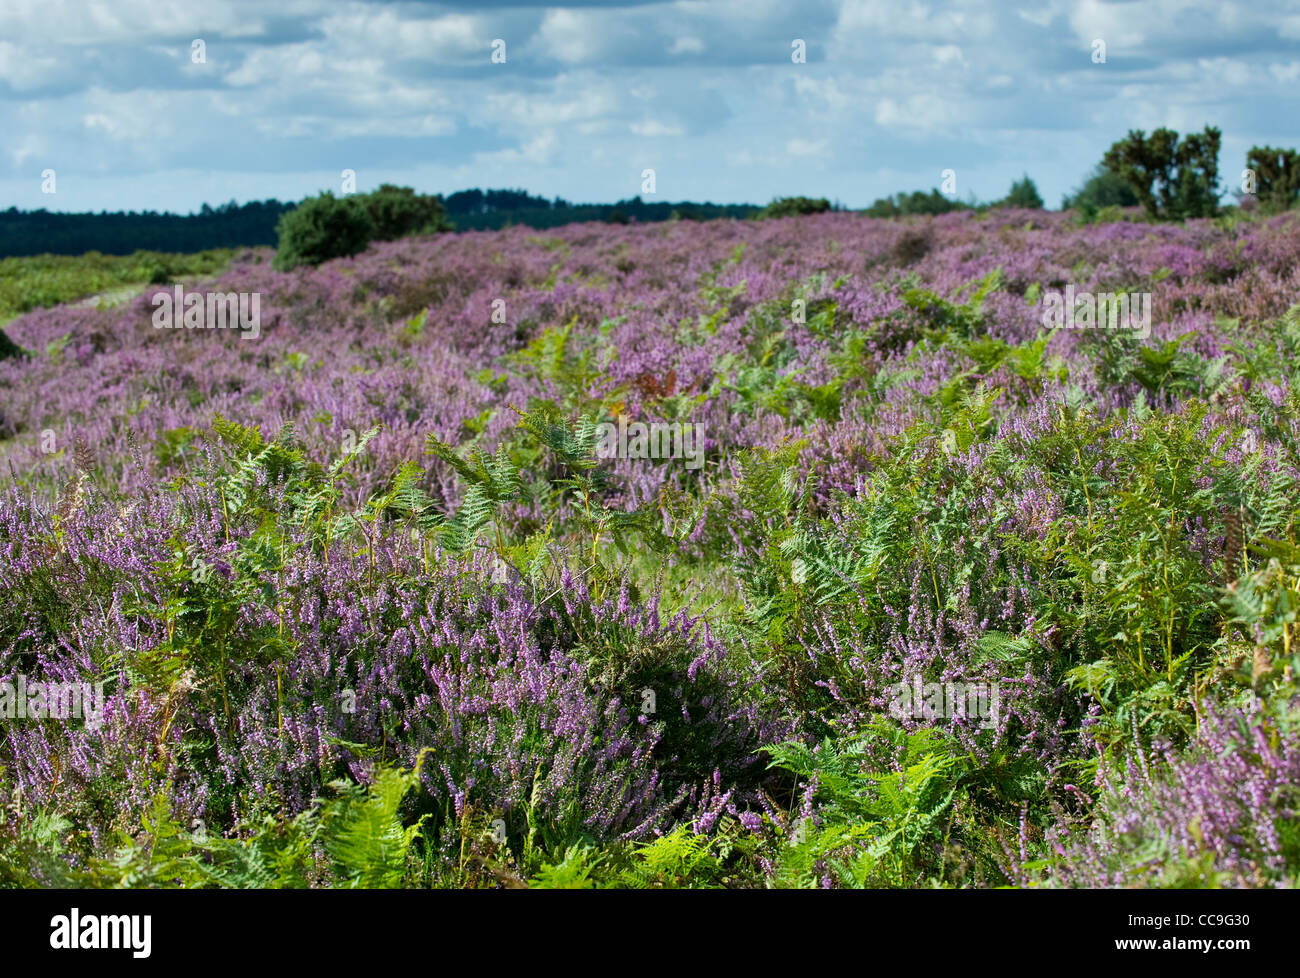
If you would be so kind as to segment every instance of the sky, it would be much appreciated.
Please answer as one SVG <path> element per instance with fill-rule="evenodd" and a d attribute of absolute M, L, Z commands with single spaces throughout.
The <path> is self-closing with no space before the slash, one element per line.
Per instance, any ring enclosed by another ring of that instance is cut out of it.
<path fill-rule="evenodd" d="M 955 196 L 995 200 L 1026 172 L 1052 208 L 1085 178 L 1109 145 L 1132 129 L 1223 130 L 1220 176 L 1235 184 L 1250 145 L 1295 146 L 1300 136 L 1300 0 L 1077 0 L 788 0 L 690 0 L 562 4 L 509 0 L 451 3 L 339 0 L 0 0 L 0 209 L 196 211 L 201 204 L 273 198 L 293 201 L 325 189 L 342 192 L 343 170 L 352 170 L 360 192 L 389 181 L 437 194 L 473 187 L 510 187 L 578 202 L 608 202 L 641 194 L 647 201 L 765 202 L 787 194 L 824 197 L 859 208 L 888 193 L 941 187 L 943 170 L 955 171 Z M 654 171 L 654 194 L 641 192 L 647 169 Z"/>

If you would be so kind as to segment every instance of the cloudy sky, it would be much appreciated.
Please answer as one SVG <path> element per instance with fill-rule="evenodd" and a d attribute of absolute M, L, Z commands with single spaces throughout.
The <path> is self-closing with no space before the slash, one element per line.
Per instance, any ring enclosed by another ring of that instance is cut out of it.
<path fill-rule="evenodd" d="M 206 201 L 297 198 L 340 185 L 341 170 L 355 170 L 359 191 L 390 181 L 444 193 L 468 187 L 516 187 L 576 201 L 610 201 L 639 194 L 643 169 L 655 169 L 657 200 L 767 201 L 776 195 L 821 195 L 858 207 L 890 192 L 939 186 L 943 169 L 956 170 L 958 196 L 999 197 L 1019 174 L 1028 171 L 1051 207 L 1079 182 L 1109 144 L 1131 128 L 1224 129 L 1221 176 L 1237 180 L 1250 144 L 1300 144 L 1300 4 L 1291 0 L 1077 0 L 698 0 L 554 3 L 507 0 L 454 3 L 317 0 L 0 0 L 0 205 L 58 210 L 151 209 L 190 212 Z M 41 193 L 45 170 L 55 170 L 55 194 Z M 792 61 L 795 39 L 805 42 L 806 64 Z M 1096 40 L 1105 41 L 1105 63 L 1093 62 Z M 505 63 L 491 60 L 497 39 L 504 41 Z"/>

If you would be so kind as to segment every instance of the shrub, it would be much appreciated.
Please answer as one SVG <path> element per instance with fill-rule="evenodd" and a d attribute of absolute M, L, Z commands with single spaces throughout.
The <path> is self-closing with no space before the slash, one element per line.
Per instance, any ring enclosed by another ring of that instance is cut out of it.
<path fill-rule="evenodd" d="M 925 257 L 933 249 L 933 236 L 929 228 L 922 229 L 908 229 L 900 236 L 891 249 L 890 254 L 896 265 L 903 266 L 911 265 Z"/>
<path fill-rule="evenodd" d="M 277 226 L 279 244 L 274 263 L 276 270 L 286 271 L 303 264 L 316 265 L 333 258 L 349 257 L 363 251 L 374 236 L 375 226 L 364 203 L 356 198 L 335 198 L 331 192 L 327 191 L 315 197 L 307 198 L 293 210 L 283 214 Z"/>
<path fill-rule="evenodd" d="M 814 199 L 800 196 L 798 197 L 785 197 L 774 200 L 755 216 L 758 219 L 784 217 L 823 213 L 831 209 L 830 202 L 824 198 Z"/>
<path fill-rule="evenodd" d="M 434 233 L 451 230 L 453 226 L 447 219 L 440 198 L 436 196 L 416 194 L 412 188 L 383 184 L 376 191 L 358 198 L 362 203 L 374 226 L 370 240 L 387 241 L 418 233 Z"/>

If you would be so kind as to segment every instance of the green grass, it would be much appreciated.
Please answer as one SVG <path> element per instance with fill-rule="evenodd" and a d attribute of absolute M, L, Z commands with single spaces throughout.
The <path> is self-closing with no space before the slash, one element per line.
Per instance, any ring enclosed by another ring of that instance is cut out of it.
<path fill-rule="evenodd" d="M 109 290 L 121 291 L 151 284 L 165 284 L 184 277 L 213 275 L 227 266 L 233 254 L 232 249 L 216 249 L 193 254 L 174 254 L 140 251 L 128 256 L 114 256 L 91 252 L 78 256 L 42 256 L 0 258 L 0 326 L 29 310 L 77 300 Z"/>

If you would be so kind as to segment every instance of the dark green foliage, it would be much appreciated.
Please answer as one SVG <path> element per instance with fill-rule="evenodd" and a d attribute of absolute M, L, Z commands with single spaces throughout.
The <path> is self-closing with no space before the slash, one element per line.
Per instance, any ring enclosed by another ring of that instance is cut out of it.
<path fill-rule="evenodd" d="M 316 197 L 307 198 L 298 207 L 282 216 L 277 227 L 279 243 L 274 265 L 278 270 L 286 271 L 301 265 L 317 265 L 329 259 L 352 256 L 364 250 L 375 235 L 376 228 L 363 200 L 355 197 L 335 198 L 331 192 L 326 191 Z"/>
<path fill-rule="evenodd" d="M 1139 202 L 1136 195 L 1122 176 L 1109 169 L 1103 164 L 1098 164 L 1082 186 L 1075 191 L 1073 195 L 1067 195 L 1062 202 L 1062 209 L 1067 210 L 1072 209 L 1079 210 L 1087 219 L 1095 216 L 1098 211 L 1108 207 L 1130 207 L 1137 206 Z"/>
<path fill-rule="evenodd" d="M 760 219 L 795 216 L 822 213 L 832 210 L 830 202 L 824 198 L 815 199 L 800 196 L 796 197 L 786 197 L 775 199 L 754 217 Z"/>
<path fill-rule="evenodd" d="M 1285 211 L 1294 205 L 1300 193 L 1300 153 L 1292 149 L 1276 149 L 1269 147 L 1251 147 L 1246 158 L 1246 168 L 1254 171 L 1256 183 L 1256 195 L 1267 213 Z"/>
<path fill-rule="evenodd" d="M 540 229 L 556 227 L 575 222 L 598 221 L 625 223 L 633 219 L 640 223 L 672 220 L 674 213 L 681 219 L 708 220 L 723 218 L 746 219 L 762 209 L 750 204 L 719 204 L 684 201 L 675 203 L 643 201 L 639 196 L 613 203 L 575 203 L 559 198 L 551 200 L 530 195 L 521 190 L 474 190 L 452 193 L 443 202 L 447 214 L 461 230 L 502 228 L 508 224 L 521 224 Z"/>
<path fill-rule="evenodd" d="M 1026 174 L 1020 180 L 1013 182 L 1008 195 L 995 206 L 1024 208 L 1025 209 L 1040 209 L 1044 208 L 1044 203 L 1033 181 Z"/>
<path fill-rule="evenodd" d="M 1177 132 L 1164 128 L 1155 130 L 1149 137 L 1141 130 L 1131 131 L 1126 138 L 1117 142 L 1106 152 L 1103 162 L 1106 168 L 1116 173 L 1128 184 L 1150 218 L 1168 220 L 1213 216 L 1217 213 L 1220 190 L 1218 179 L 1218 156 L 1222 134 L 1217 128 L 1207 127 L 1202 133 L 1191 134 L 1181 139 Z"/>
<path fill-rule="evenodd" d="M 0 361 L 4 360 L 11 357 L 18 357 L 24 355 L 22 349 L 9 338 L 2 328 L 0 331 Z"/>
<path fill-rule="evenodd" d="M 187 253 L 213 249 L 274 245 L 276 224 L 281 215 L 295 205 L 271 199 L 238 204 L 234 201 L 214 207 L 204 204 L 198 213 L 186 214 L 139 212 L 63 213 L 43 210 L 21 211 L 13 207 L 0 212 L 0 256 L 77 255 L 94 252 L 121 257 L 139 251 Z"/>
<path fill-rule="evenodd" d="M 45 210 L 21 211 L 13 207 L 0 212 L 0 256 L 77 255 L 93 251 L 109 255 L 126 255 L 136 251 L 194 252 L 209 249 L 276 245 L 278 219 L 297 204 L 268 199 L 240 205 L 233 201 L 213 208 L 205 203 L 197 214 L 143 213 L 52 213 Z M 746 219 L 762 209 L 752 204 L 674 203 L 647 203 L 638 198 L 613 204 L 577 204 L 558 198 L 552 201 L 517 190 L 472 190 L 455 192 L 444 199 L 408 192 L 420 202 L 440 200 L 445 219 L 418 223 L 413 230 L 484 230 L 519 224 L 541 229 L 578 222 L 607 220 L 615 209 L 639 222 L 668 221 L 674 213 L 691 220 Z M 432 210 L 424 202 L 415 211 Z M 395 188 L 405 197 L 407 188 Z"/>
<path fill-rule="evenodd" d="M 894 217 L 914 215 L 936 215 L 959 210 L 969 209 L 971 205 L 951 199 L 941 193 L 938 189 L 932 188 L 930 192 L 915 191 L 910 194 L 902 193 L 879 199 L 862 212 L 869 217 Z"/>
<path fill-rule="evenodd" d="M 841 885 L 853 887 L 910 887 L 941 879 L 944 873 L 942 857 L 945 844 L 952 844 L 952 808 L 961 786 L 966 760 L 945 743 L 942 733 L 929 729 L 907 734 L 884 723 L 868 728 L 862 735 L 837 741 L 827 737 L 816 749 L 794 742 L 768 748 L 773 766 L 783 768 L 816 785 L 820 803 L 818 824 L 794 823 L 777 867 L 776 885 L 812 888 L 820 886 L 823 875 L 829 874 Z"/>
<path fill-rule="evenodd" d="M 359 197 L 373 224 L 372 240 L 387 241 L 418 233 L 433 233 L 450 230 L 452 226 L 447 219 L 439 197 L 426 195 L 417 195 L 412 188 L 383 184 L 377 190 Z"/>

